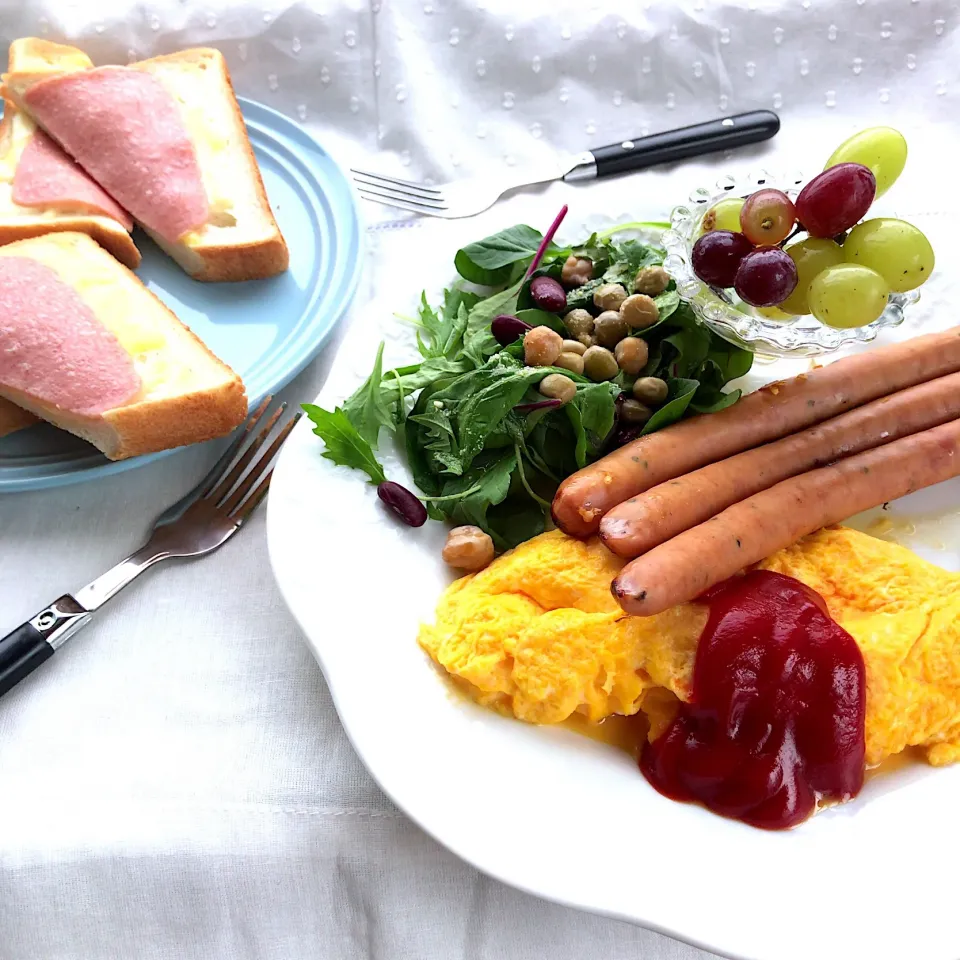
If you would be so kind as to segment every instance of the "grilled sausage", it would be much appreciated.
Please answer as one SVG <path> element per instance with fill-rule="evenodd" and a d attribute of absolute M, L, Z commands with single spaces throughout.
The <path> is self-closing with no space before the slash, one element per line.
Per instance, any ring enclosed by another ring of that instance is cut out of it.
<path fill-rule="evenodd" d="M 656 485 L 713 462 L 785 436 L 873 400 L 932 379 L 960 371 L 960 327 L 940 333 L 929 334 L 848 357 L 786 381 L 766 385 L 725 410 L 692 418 L 631 442 L 563 481 L 556 494 L 551 508 L 555 524 L 570 535 L 585 538 L 597 532 L 602 516 L 621 502 Z"/>
<path fill-rule="evenodd" d="M 822 527 L 837 523 L 857 513 L 960 474 L 960 419 L 947 423 L 839 461 L 834 464 L 792 477 L 732 506 L 707 521 L 684 532 L 627 564 L 613 582 L 613 591 L 626 613 L 648 616 L 693 599 L 712 586 Z"/>
<path fill-rule="evenodd" d="M 600 522 L 600 535 L 607 547 L 624 559 L 632 559 L 731 506 L 790 477 L 935 426 L 960 417 L 960 372 L 892 394 L 775 442 L 752 449 L 661 484 L 611 509 Z"/>

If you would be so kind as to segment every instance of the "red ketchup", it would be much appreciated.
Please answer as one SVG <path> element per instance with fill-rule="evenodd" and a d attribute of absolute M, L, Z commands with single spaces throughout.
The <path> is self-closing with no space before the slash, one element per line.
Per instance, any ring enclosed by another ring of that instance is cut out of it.
<path fill-rule="evenodd" d="M 673 722 L 659 738 L 643 747 L 640 768 L 655 789 L 674 800 L 698 801 L 715 812 L 761 828 L 785 830 L 812 815 L 819 798 L 845 800 L 859 793 L 864 776 L 865 669 L 861 653 L 852 637 L 830 618 L 822 597 L 799 581 L 776 572 L 757 570 L 717 585 L 698 598 L 711 610 L 695 656 L 692 702 L 683 704 Z"/>

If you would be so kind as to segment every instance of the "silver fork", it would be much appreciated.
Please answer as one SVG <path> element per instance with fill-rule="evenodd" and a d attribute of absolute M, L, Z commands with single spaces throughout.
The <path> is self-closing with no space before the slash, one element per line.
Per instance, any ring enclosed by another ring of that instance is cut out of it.
<path fill-rule="evenodd" d="M 572 159 L 568 170 L 559 172 L 552 165 L 540 170 L 513 171 L 511 175 L 500 174 L 434 186 L 396 178 L 373 172 L 351 168 L 352 177 L 361 198 L 412 212 L 449 219 L 455 219 L 473 216 L 489 208 L 507 191 L 520 185 L 532 185 L 560 178 L 570 181 L 590 178 L 596 174 L 590 172 L 591 156 L 588 152 L 577 159 Z"/>
<path fill-rule="evenodd" d="M 266 414 L 273 397 L 267 396 L 248 419 L 217 463 L 197 486 L 158 517 L 147 543 L 107 572 L 73 594 L 65 594 L 0 640 L 0 697 L 45 661 L 69 638 L 92 619 L 94 613 L 145 570 L 162 560 L 200 556 L 215 550 L 239 530 L 267 494 L 272 476 L 272 461 L 300 417 L 299 412 L 273 433 L 287 405 L 283 403 L 270 415 L 245 449 L 241 449 Z M 274 439 L 262 454 L 261 449 L 272 433 Z"/>
<path fill-rule="evenodd" d="M 474 216 L 490 207 L 508 190 L 560 179 L 570 182 L 600 178 L 762 141 L 774 136 L 779 128 L 779 117 L 770 111 L 760 110 L 626 140 L 572 156 L 549 158 L 533 166 L 436 186 L 352 168 L 353 181 L 364 199 L 421 214 L 452 219 Z"/>

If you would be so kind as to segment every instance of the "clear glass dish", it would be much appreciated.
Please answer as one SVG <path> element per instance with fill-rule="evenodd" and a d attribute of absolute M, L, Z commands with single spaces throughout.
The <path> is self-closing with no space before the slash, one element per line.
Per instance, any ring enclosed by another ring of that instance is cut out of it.
<path fill-rule="evenodd" d="M 841 329 L 825 325 L 809 314 L 781 321 L 765 317 L 755 308 L 739 300 L 733 292 L 710 287 L 696 276 L 691 265 L 691 250 L 698 236 L 702 217 L 715 203 L 727 196 L 745 197 L 764 186 L 780 189 L 794 200 L 806 180 L 798 175 L 775 176 L 761 170 L 756 174 L 737 179 L 729 176 L 720 179 L 714 189 L 699 188 L 690 195 L 689 204 L 675 207 L 670 216 L 671 228 L 662 235 L 661 241 L 668 254 L 663 265 L 675 280 L 680 297 L 691 305 L 698 317 L 721 337 L 758 354 L 779 357 L 804 357 L 823 355 L 849 344 L 873 341 L 881 329 L 897 326 L 903 322 L 905 308 L 919 299 L 918 290 L 891 294 L 886 308 L 877 320 L 863 327 Z"/>

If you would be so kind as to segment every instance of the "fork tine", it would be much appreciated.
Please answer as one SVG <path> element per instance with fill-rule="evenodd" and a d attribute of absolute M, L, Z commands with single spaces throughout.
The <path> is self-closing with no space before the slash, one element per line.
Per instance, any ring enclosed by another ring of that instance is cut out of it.
<path fill-rule="evenodd" d="M 302 415 L 298 413 L 284 425 L 265 452 L 257 458 L 244 479 L 222 504 L 221 508 L 229 517 L 241 504 L 253 485 L 271 463 L 282 445 Z"/>
<path fill-rule="evenodd" d="M 266 474 L 252 493 L 234 514 L 231 519 L 234 520 L 238 528 L 244 524 L 251 514 L 255 511 L 266 495 L 269 489 L 274 470 L 271 468 Z"/>
<path fill-rule="evenodd" d="M 397 186 L 413 189 L 423 193 L 429 193 L 438 195 L 442 195 L 442 191 L 440 188 L 431 186 L 413 181 L 405 180 L 367 171 L 360 170 L 356 168 L 350 168 L 351 173 L 375 182 L 375 184 L 393 184 Z"/>
<path fill-rule="evenodd" d="M 285 410 L 287 405 L 284 401 L 268 418 L 265 424 L 234 464 L 230 470 L 205 497 L 220 505 L 226 498 L 235 484 L 241 479 L 247 467 L 267 438 L 278 420 Z"/>
<path fill-rule="evenodd" d="M 416 200 L 442 202 L 444 198 L 442 194 L 436 191 L 428 192 L 412 187 L 406 187 L 390 183 L 375 177 L 363 178 L 355 174 L 352 179 L 358 187 L 379 190 L 392 195 L 399 195 Z"/>
<path fill-rule="evenodd" d="M 172 523 L 196 502 L 206 496 L 217 482 L 253 429 L 272 400 L 272 395 L 267 395 L 239 429 L 224 452 L 215 464 L 199 482 L 178 501 L 170 506 L 155 519 L 155 527 Z"/>
<path fill-rule="evenodd" d="M 384 195 L 360 190 L 360 195 L 363 199 L 420 214 L 441 216 L 446 212 L 446 208 L 441 208 L 429 207 L 394 198 Z"/>
<path fill-rule="evenodd" d="M 446 199 L 428 199 L 409 196 L 398 192 L 394 188 L 385 187 L 381 188 L 357 184 L 362 195 L 371 195 L 389 200 L 390 202 L 399 201 L 417 205 L 424 209 L 437 210 L 446 209 L 448 205 Z"/>
<path fill-rule="evenodd" d="M 221 477 L 223 472 L 235 457 L 239 449 L 253 430 L 272 401 L 272 395 L 267 395 L 249 417 L 225 451 L 198 486 L 196 494 L 197 499 L 207 496 Z"/>

